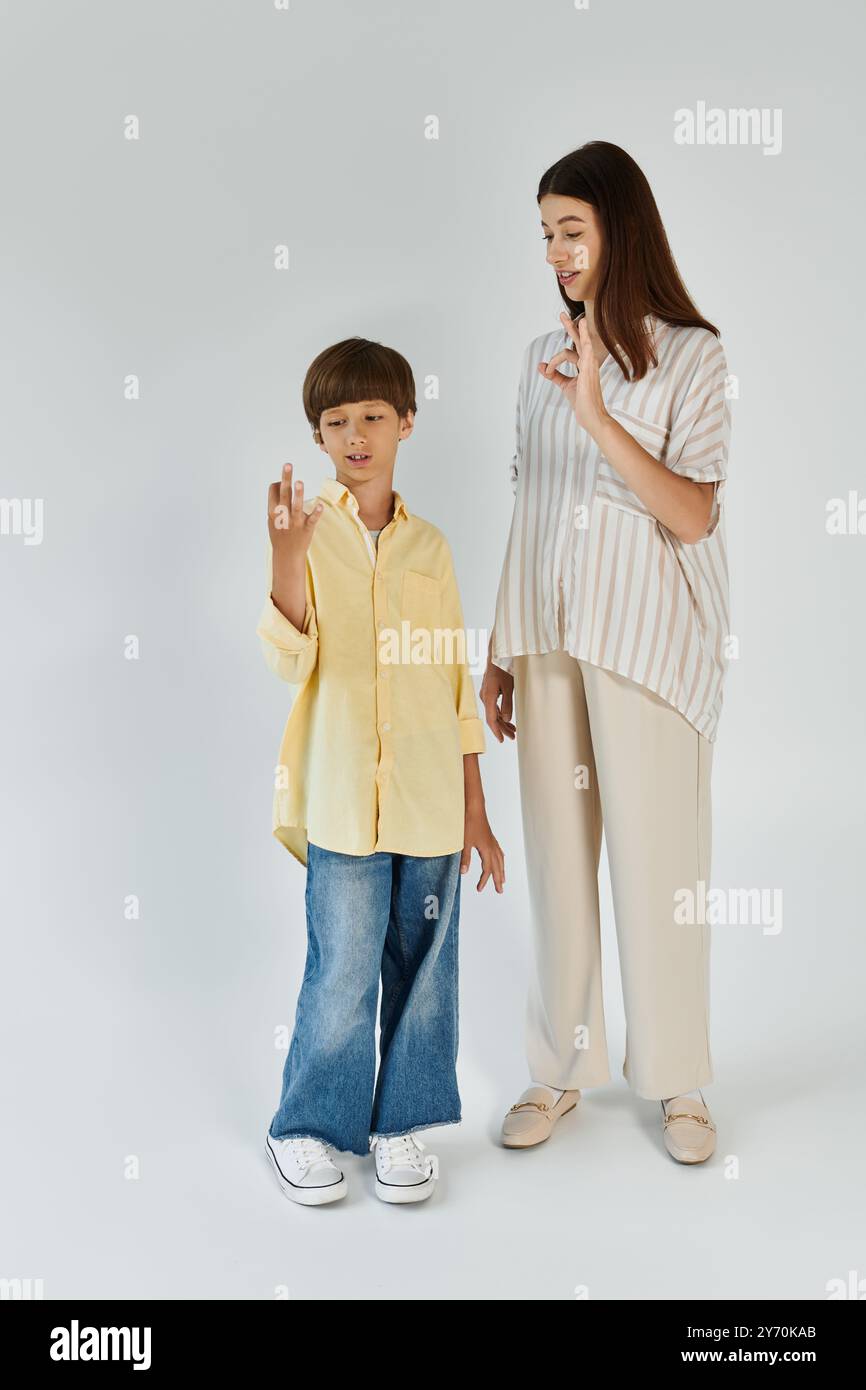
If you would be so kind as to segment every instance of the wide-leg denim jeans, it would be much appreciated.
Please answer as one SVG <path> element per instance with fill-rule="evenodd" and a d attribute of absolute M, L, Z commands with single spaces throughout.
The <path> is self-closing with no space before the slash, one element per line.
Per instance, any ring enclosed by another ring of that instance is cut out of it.
<path fill-rule="evenodd" d="M 281 1099 L 270 1126 L 271 1138 L 314 1136 L 342 1151 L 367 1154 L 371 1136 L 404 1134 L 414 1130 L 461 1121 L 461 1105 L 456 1076 L 458 1041 L 458 940 L 461 852 L 430 858 L 378 852 L 363 857 L 334 852 L 309 843 L 306 886 L 307 952 L 305 972 L 297 1002 L 294 1031 L 284 1069 Z M 375 1028 L 380 979 L 381 987 L 379 1066 L 377 1077 Z"/>

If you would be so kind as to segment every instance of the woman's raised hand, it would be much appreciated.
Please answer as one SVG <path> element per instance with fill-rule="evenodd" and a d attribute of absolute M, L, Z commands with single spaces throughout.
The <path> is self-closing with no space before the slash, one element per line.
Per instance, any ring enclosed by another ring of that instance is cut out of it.
<path fill-rule="evenodd" d="M 574 346 L 557 352 L 549 361 L 537 364 L 540 374 L 557 386 L 569 400 L 579 425 L 593 435 L 607 415 L 601 390 L 599 368 L 591 343 L 585 317 L 580 318 L 576 324 L 564 310 L 560 318 Z M 577 376 L 566 375 L 556 370 L 565 360 L 577 366 Z"/>

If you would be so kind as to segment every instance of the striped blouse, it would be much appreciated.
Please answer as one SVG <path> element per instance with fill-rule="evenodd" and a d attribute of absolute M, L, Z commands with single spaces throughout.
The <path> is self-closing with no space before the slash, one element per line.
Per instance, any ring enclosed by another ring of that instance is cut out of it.
<path fill-rule="evenodd" d="M 495 664 L 510 672 L 513 656 L 564 649 L 577 658 L 621 674 L 647 688 L 678 710 L 707 740 L 714 741 L 721 710 L 729 620 L 728 577 L 722 501 L 727 470 L 730 421 L 725 352 L 716 335 L 699 327 L 677 327 L 648 315 L 658 361 L 639 382 L 630 382 L 609 355 L 599 369 L 605 407 L 648 452 L 679 474 L 716 485 L 708 530 L 697 543 L 683 543 L 658 522 L 606 459 L 593 439 L 577 423 L 571 406 L 557 386 L 543 378 L 536 367 L 565 345 L 561 328 L 532 340 L 524 355 L 517 398 L 516 449 L 510 470 L 515 502 L 498 594 L 490 651 Z M 567 375 L 577 370 L 566 361 L 559 369 Z"/>

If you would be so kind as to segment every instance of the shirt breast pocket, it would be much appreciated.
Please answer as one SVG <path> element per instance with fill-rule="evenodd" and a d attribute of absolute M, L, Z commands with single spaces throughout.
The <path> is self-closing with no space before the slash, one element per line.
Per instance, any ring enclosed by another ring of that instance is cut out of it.
<path fill-rule="evenodd" d="M 598 464 L 598 472 L 596 484 L 596 497 L 602 502 L 650 519 L 655 519 L 652 513 L 629 487 L 621 476 L 604 455 L 600 454 Z M 615 409 L 611 413 L 628 433 L 653 457 L 664 463 L 666 458 L 669 433 L 667 428 Z"/>
<path fill-rule="evenodd" d="M 442 581 L 417 571 L 405 570 L 403 575 L 401 599 L 401 620 L 409 622 L 412 629 L 432 630 L 441 627 L 442 593 Z"/>

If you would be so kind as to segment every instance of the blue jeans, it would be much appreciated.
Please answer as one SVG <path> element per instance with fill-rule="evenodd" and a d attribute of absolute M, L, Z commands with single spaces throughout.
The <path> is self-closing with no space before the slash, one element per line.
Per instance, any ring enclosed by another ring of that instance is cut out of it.
<path fill-rule="evenodd" d="M 460 890 L 460 852 L 428 858 L 378 852 L 362 857 L 334 852 L 309 844 L 306 882 L 307 952 L 305 971 L 296 1007 L 295 1027 L 283 1073 L 281 1100 L 268 1130 L 273 1138 L 314 1136 L 341 1150 L 366 1155 L 372 1135 L 398 1135 L 422 1128 L 460 1122 L 461 1105 L 456 1076 L 458 1041 L 458 933 Z M 376 1073 L 375 1027 L 380 978 L 382 986 L 378 1077 Z"/>

